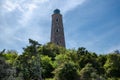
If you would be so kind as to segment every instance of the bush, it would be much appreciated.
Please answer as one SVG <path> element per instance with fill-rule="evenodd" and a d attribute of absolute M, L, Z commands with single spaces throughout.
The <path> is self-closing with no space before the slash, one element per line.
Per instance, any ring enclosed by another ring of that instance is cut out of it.
<path fill-rule="evenodd" d="M 55 70 L 55 79 L 58 80 L 77 80 L 78 78 L 77 68 L 76 68 L 75 64 L 71 63 L 73 62 L 67 62 L 69 63 L 65 63 L 63 64 Z"/>

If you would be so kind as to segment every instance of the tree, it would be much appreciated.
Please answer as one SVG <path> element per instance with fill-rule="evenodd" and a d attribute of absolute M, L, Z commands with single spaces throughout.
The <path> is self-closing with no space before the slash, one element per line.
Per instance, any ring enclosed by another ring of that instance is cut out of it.
<path fill-rule="evenodd" d="M 58 80 L 78 80 L 79 76 L 78 77 L 77 69 L 74 63 L 71 62 L 67 62 L 62 64 L 57 68 L 56 69 L 54 72 L 55 74 L 55 79 Z"/>
<path fill-rule="evenodd" d="M 116 54 L 120 54 L 120 51 L 119 50 L 115 50 L 114 53 Z"/>
<path fill-rule="evenodd" d="M 42 80 L 41 71 L 41 62 L 40 53 L 38 53 L 38 49 L 41 45 L 36 41 L 29 39 L 29 41 L 30 45 L 25 48 L 24 47 L 24 51 L 23 54 L 19 56 L 16 60 L 16 64 L 14 65 L 16 65 L 17 77 L 22 71 L 22 73 L 24 80 L 28 80 L 33 79 L 38 80 Z"/>
<path fill-rule="evenodd" d="M 37 54 L 39 52 L 37 51 L 40 46 L 41 48 L 41 43 L 40 45 L 37 41 L 30 39 L 29 38 L 29 43 L 30 45 L 25 48 L 22 49 L 24 50 L 23 54 L 29 54 L 30 57 Z"/>
<path fill-rule="evenodd" d="M 80 57 L 78 61 L 78 63 L 81 70 L 84 66 L 85 68 L 85 66 L 87 63 L 91 63 L 92 64 L 94 68 L 98 69 L 99 65 L 97 61 L 97 56 L 95 54 L 88 52 L 85 54 L 80 56 Z"/>
<path fill-rule="evenodd" d="M 79 57 L 82 55 L 84 55 L 88 53 L 89 52 L 85 49 L 87 48 L 81 47 L 79 49 L 78 47 L 77 53 Z"/>
<path fill-rule="evenodd" d="M 97 74 L 97 70 L 94 68 L 93 68 L 92 64 L 88 63 L 88 65 L 87 63 L 85 67 L 81 69 L 80 74 L 80 79 L 83 80 L 105 80 L 105 79 L 101 77 Z"/>
<path fill-rule="evenodd" d="M 1 52 L 0 50 L 0 55 L 4 53 L 5 51 L 5 50 L 4 48 Z"/>
<path fill-rule="evenodd" d="M 45 78 L 52 78 L 53 77 L 53 73 L 52 73 L 54 69 L 52 65 L 52 61 L 50 57 L 46 56 L 41 55 L 43 56 L 41 56 L 41 60 L 42 72 L 42 77 Z"/>
<path fill-rule="evenodd" d="M 8 79 L 14 80 L 14 74 L 13 76 L 14 72 L 15 74 L 14 69 L 12 69 L 12 68 L 9 64 L 5 62 L 5 58 L 4 58 L 3 54 L 0 54 L 0 80 L 10 80 Z"/>
<path fill-rule="evenodd" d="M 99 64 L 99 69 L 98 67 L 99 71 L 98 71 L 100 75 L 104 75 L 105 73 L 104 64 L 105 64 L 107 59 L 106 56 L 107 55 L 99 55 L 97 59 L 97 63 Z"/>
<path fill-rule="evenodd" d="M 18 56 L 18 55 L 17 51 L 13 50 L 10 50 L 6 51 L 3 55 L 7 63 L 11 65 L 14 65 L 14 63 L 16 59 Z"/>
<path fill-rule="evenodd" d="M 118 54 L 113 54 L 115 53 L 107 55 L 107 60 L 105 64 L 104 63 L 105 72 L 106 70 L 106 75 L 109 77 L 116 77 L 116 78 L 120 77 L 120 55 Z"/>
<path fill-rule="evenodd" d="M 50 57 L 51 57 L 52 60 L 55 60 L 56 55 L 65 53 L 65 48 L 59 46 L 52 43 L 47 43 L 47 44 L 42 46 L 39 50 L 39 52 L 40 52 L 44 55 L 46 55 Z"/>

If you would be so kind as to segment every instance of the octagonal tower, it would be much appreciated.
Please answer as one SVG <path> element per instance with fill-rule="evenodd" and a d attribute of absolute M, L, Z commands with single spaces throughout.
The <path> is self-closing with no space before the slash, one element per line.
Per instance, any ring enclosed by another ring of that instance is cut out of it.
<path fill-rule="evenodd" d="M 64 30 L 62 18 L 62 14 L 61 16 L 60 11 L 59 9 L 55 9 L 53 14 L 52 15 L 52 20 L 51 33 L 51 42 L 57 45 L 64 47 L 66 47 L 65 44 Z"/>

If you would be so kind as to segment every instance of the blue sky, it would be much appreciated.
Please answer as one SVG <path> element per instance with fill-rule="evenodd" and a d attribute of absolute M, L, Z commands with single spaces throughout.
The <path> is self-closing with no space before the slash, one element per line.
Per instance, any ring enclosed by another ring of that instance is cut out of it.
<path fill-rule="evenodd" d="M 28 45 L 28 39 L 30 38 L 37 41 L 42 44 L 45 44 L 50 41 L 51 21 L 51 15 L 53 14 L 53 10 L 57 8 L 61 10 L 61 13 L 63 16 L 64 29 L 65 33 L 66 47 L 71 49 L 75 48 L 76 49 L 79 47 L 83 47 L 87 48 L 87 50 L 98 53 L 98 54 L 102 54 L 111 52 L 117 49 L 120 50 L 120 35 L 119 37 L 120 31 L 120 0 L 0 0 L 0 47 L 0 51 L 3 49 L 12 50 L 16 50 L 20 53 L 22 52 L 22 48 Z"/>

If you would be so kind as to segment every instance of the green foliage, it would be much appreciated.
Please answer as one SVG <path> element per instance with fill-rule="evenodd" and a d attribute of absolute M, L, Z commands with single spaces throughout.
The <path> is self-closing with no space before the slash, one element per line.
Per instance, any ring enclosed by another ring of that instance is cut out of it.
<path fill-rule="evenodd" d="M 78 79 L 78 76 L 77 69 L 74 63 L 70 62 L 65 62 L 67 63 L 61 64 L 62 65 L 55 69 L 57 70 L 54 71 L 55 75 L 55 79 L 58 80 L 74 80 Z"/>
<path fill-rule="evenodd" d="M 79 57 L 82 55 L 84 55 L 88 53 L 89 52 L 85 49 L 87 48 L 81 47 L 79 49 L 78 47 L 77 53 Z"/>
<path fill-rule="evenodd" d="M 94 68 L 93 68 L 92 64 L 88 63 L 89 64 L 85 64 L 87 65 L 83 68 L 82 69 L 80 72 L 80 74 L 81 80 L 95 80 L 100 79 L 99 75 L 97 74 L 97 70 Z"/>
<path fill-rule="evenodd" d="M 96 53 L 90 52 L 83 47 L 78 48 L 77 50 L 73 49 L 66 49 L 64 48 L 51 43 L 48 43 L 44 45 L 39 44 L 38 42 L 31 39 L 29 39 L 29 45 L 24 48 L 23 49 L 23 53 L 18 55 L 18 54 L 16 51 L 12 50 L 5 51 L 5 49 L 1 51 L 0 52 L 0 80 L 44 80 L 42 79 L 47 80 L 120 80 L 120 55 L 118 50 L 113 53 L 104 55 L 97 55 Z"/>
<path fill-rule="evenodd" d="M 12 50 L 9 50 L 3 54 L 4 58 L 5 58 L 7 63 L 11 65 L 15 64 L 14 63 L 14 62 L 18 56 L 18 53 L 16 51 Z"/>
<path fill-rule="evenodd" d="M 52 60 L 55 60 L 55 56 L 58 54 L 66 52 L 64 51 L 66 50 L 62 47 L 60 47 L 54 44 L 50 43 L 46 44 L 48 45 L 43 45 L 40 49 L 39 47 L 39 52 L 40 52 L 44 55 L 46 55 L 50 57 L 51 57 Z"/>
<path fill-rule="evenodd" d="M 120 54 L 110 54 L 108 55 L 107 56 L 107 60 L 104 66 L 106 73 L 107 76 L 110 77 L 118 77 L 116 78 L 120 77 Z"/>
<path fill-rule="evenodd" d="M 93 67 L 97 69 L 99 66 L 98 62 L 97 61 L 97 57 L 94 53 L 86 52 L 86 53 L 81 55 L 79 60 L 78 61 L 80 69 L 84 68 L 87 63 L 91 63 L 93 66 Z"/>
<path fill-rule="evenodd" d="M 12 69 L 12 68 L 9 64 L 5 62 L 5 57 L 4 59 L 3 54 L 1 54 L 0 57 L 0 80 L 11 80 L 9 79 L 14 80 L 14 72 L 15 74 L 14 69 Z"/>
<path fill-rule="evenodd" d="M 53 73 L 52 72 L 54 69 L 52 65 L 52 61 L 50 57 L 46 56 L 41 56 L 41 60 L 42 72 L 42 77 L 45 78 L 49 78 L 53 77 Z"/>
<path fill-rule="evenodd" d="M 29 57 L 30 57 L 37 54 L 38 51 L 37 51 L 40 46 L 41 48 L 41 44 L 38 43 L 38 42 L 31 39 L 29 39 L 29 43 L 30 45 L 25 48 L 23 48 L 24 52 L 23 51 L 23 55 L 29 55 Z"/>
<path fill-rule="evenodd" d="M 16 60 L 15 67 L 16 67 L 17 75 L 18 77 L 21 73 L 22 75 L 24 80 L 39 79 L 43 78 L 41 76 L 41 66 L 40 57 L 40 53 L 39 55 L 37 49 L 42 45 L 39 45 L 39 43 L 33 40 L 29 39 L 29 41 L 30 45 L 25 48 L 24 47 L 24 51 L 23 54 L 19 56 Z"/>

